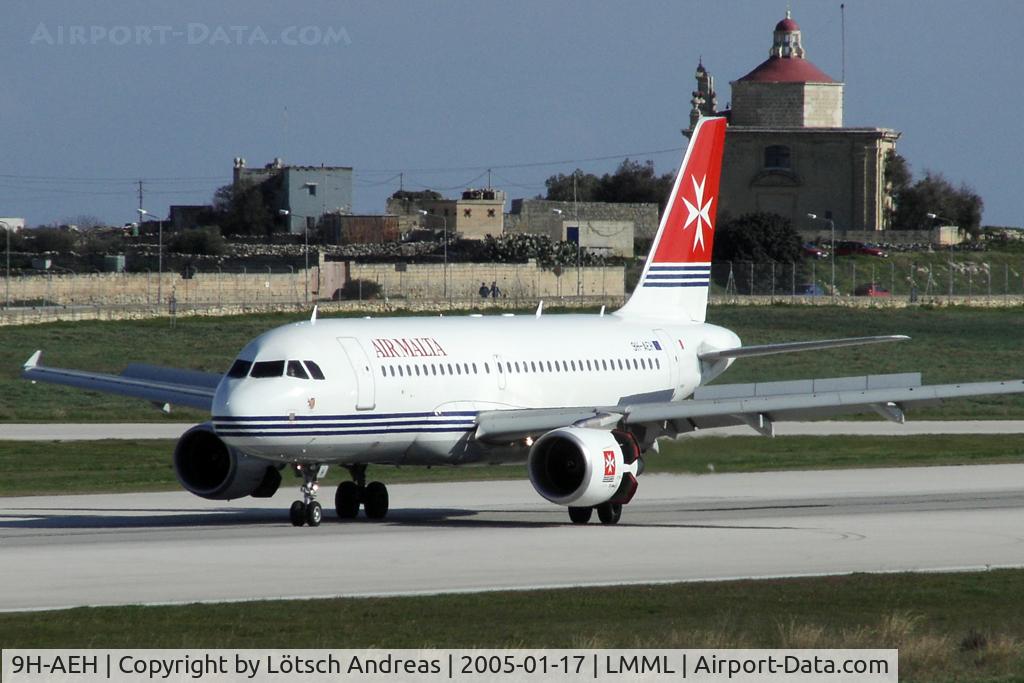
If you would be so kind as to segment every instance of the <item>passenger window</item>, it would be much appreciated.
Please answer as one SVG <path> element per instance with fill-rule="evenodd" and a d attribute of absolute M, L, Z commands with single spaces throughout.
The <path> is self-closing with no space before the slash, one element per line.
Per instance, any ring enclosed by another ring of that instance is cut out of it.
<path fill-rule="evenodd" d="M 452 364 L 449 363 L 447 366 L 449 375 L 453 375 L 455 374 L 453 369 Z"/>
<path fill-rule="evenodd" d="M 619 370 L 623 370 L 623 363 L 621 358 L 617 360 Z"/>
<path fill-rule="evenodd" d="M 437 374 L 437 367 L 435 364 L 431 364 L 431 374 L 436 376 Z"/>
<path fill-rule="evenodd" d="M 468 375 L 470 372 L 468 363 L 464 363 L 463 367 L 464 367 L 465 374 Z"/>
<path fill-rule="evenodd" d="M 636 358 L 632 359 L 633 369 L 639 369 L 638 364 L 638 362 Z"/>
<path fill-rule="evenodd" d="M 484 369 L 486 374 L 489 374 L 490 372 L 488 363 L 485 362 L 483 365 Z"/>
<path fill-rule="evenodd" d="M 305 360 L 304 363 L 311 377 L 316 380 L 324 380 L 325 376 L 318 365 L 314 362 L 310 360 Z"/>
<path fill-rule="evenodd" d="M 533 361 L 530 362 L 531 371 L 533 372 L 537 372 L 537 370 L 536 363 Z"/>
<path fill-rule="evenodd" d="M 387 371 L 386 367 L 382 366 L 381 365 L 382 376 L 386 378 L 387 376 Z"/>
<path fill-rule="evenodd" d="M 404 374 L 402 366 L 398 366 L 398 374 L 400 377 L 404 377 Z"/>
<path fill-rule="evenodd" d="M 603 358 L 601 362 L 602 366 L 602 368 L 605 372 L 606 371 L 608 370 L 607 363 Z"/>
<path fill-rule="evenodd" d="M 517 362 L 515 362 L 515 372 L 518 373 L 520 372 L 519 363 Z"/>
<path fill-rule="evenodd" d="M 574 373 L 576 370 L 576 364 L 574 359 L 572 362 L 571 360 L 571 368 Z"/>
<path fill-rule="evenodd" d="M 308 375 L 300 362 L 292 360 L 287 362 L 286 372 L 287 376 L 303 379 L 309 379 Z"/>
<path fill-rule="evenodd" d="M 660 359 L 655 358 L 655 364 L 657 369 L 660 369 Z"/>
<path fill-rule="evenodd" d="M 440 373 L 443 377 L 446 373 L 445 372 L 445 368 L 444 364 L 439 364 L 440 372 Z"/>
<path fill-rule="evenodd" d="M 476 363 L 472 363 L 472 370 L 474 375 L 478 373 L 477 367 Z"/>
<path fill-rule="evenodd" d="M 420 370 L 419 366 L 413 366 L 415 371 L 416 376 L 419 376 L 420 374 Z"/>
<path fill-rule="evenodd" d="M 394 377 L 395 375 L 395 370 L 394 366 L 389 366 L 389 372 L 391 377 Z"/>
<path fill-rule="evenodd" d="M 234 362 L 228 372 L 228 376 L 232 378 L 243 378 L 248 374 L 253 362 L 239 359 Z"/>
<path fill-rule="evenodd" d="M 587 371 L 591 371 L 592 370 L 591 365 L 591 361 L 587 359 L 586 364 Z"/>
<path fill-rule="evenodd" d="M 455 367 L 456 373 L 457 375 L 461 375 L 462 373 L 461 368 L 456 362 Z"/>
<path fill-rule="evenodd" d="M 285 360 L 278 360 L 276 361 L 264 361 L 254 363 L 251 371 L 250 376 L 254 378 L 262 378 L 279 377 L 283 375 L 285 367 Z"/>

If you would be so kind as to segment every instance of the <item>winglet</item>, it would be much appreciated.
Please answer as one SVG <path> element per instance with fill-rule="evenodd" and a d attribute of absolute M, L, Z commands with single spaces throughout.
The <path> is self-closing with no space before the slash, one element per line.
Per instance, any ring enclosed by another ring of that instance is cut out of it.
<path fill-rule="evenodd" d="M 314 304 L 310 321 L 311 325 L 315 325 L 317 320 L 317 314 L 318 306 Z"/>
<path fill-rule="evenodd" d="M 27 360 L 23 366 L 23 370 L 29 370 L 34 368 L 37 366 L 42 354 L 42 350 L 41 349 L 33 353 L 31 357 Z"/>
<path fill-rule="evenodd" d="M 543 300 L 540 300 L 535 315 L 536 318 L 540 318 L 542 314 L 543 310 Z"/>

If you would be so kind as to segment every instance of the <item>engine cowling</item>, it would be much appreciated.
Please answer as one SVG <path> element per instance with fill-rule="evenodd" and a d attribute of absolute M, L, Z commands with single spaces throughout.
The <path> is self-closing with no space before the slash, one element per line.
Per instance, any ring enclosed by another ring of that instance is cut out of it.
<path fill-rule="evenodd" d="M 560 505 L 583 507 L 595 506 L 608 501 L 615 497 L 626 476 L 635 490 L 636 461 L 628 464 L 624 461 L 623 450 L 612 433 L 605 430 L 574 427 L 567 427 L 551 431 L 538 438 L 531 448 L 528 460 L 529 477 L 536 491 L 547 500 Z"/>
<path fill-rule="evenodd" d="M 173 459 L 175 474 L 183 487 L 194 495 L 213 500 L 229 500 L 251 495 L 255 497 L 271 497 L 282 481 L 277 467 L 267 461 L 252 457 L 227 446 L 215 433 L 211 423 L 203 423 L 188 430 L 179 440 L 175 448 Z"/>

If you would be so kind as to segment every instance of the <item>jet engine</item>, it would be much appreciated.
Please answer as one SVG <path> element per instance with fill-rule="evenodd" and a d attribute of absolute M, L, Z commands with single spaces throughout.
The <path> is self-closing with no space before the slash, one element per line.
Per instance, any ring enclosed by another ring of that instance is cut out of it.
<path fill-rule="evenodd" d="M 639 460 L 625 457 L 623 448 L 613 433 L 605 430 L 574 427 L 567 427 L 551 431 L 538 438 L 531 448 L 528 460 L 529 477 L 535 489 L 542 497 L 556 504 L 577 507 L 591 507 L 610 501 L 627 504 L 636 490 L 636 476 Z"/>
<path fill-rule="evenodd" d="M 281 476 L 274 464 L 247 455 L 229 447 L 214 433 L 211 423 L 203 423 L 188 430 L 179 440 L 175 448 L 173 459 L 175 474 L 183 487 L 194 495 L 213 500 L 230 500 L 250 495 L 254 497 L 271 497 L 281 483 Z"/>

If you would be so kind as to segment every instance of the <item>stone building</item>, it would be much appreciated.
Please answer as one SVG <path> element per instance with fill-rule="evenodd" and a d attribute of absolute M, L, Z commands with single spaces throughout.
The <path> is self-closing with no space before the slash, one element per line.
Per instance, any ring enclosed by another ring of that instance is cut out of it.
<path fill-rule="evenodd" d="M 386 213 L 412 219 L 414 225 L 435 230 L 445 230 L 466 239 L 482 239 L 488 235 L 499 237 L 503 231 L 503 218 L 506 196 L 503 191 L 491 188 L 465 190 L 459 199 L 444 198 L 432 192 L 402 193 L 389 199 L 386 208 Z M 426 211 L 426 216 L 419 212 Z"/>
<path fill-rule="evenodd" d="M 769 58 L 732 84 L 732 104 L 723 112 L 716 112 L 714 81 L 701 62 L 696 71 L 697 86 L 691 102 L 690 128 L 683 131 L 688 137 L 699 116 L 719 113 L 729 117 L 721 184 L 720 215 L 737 215 L 758 211 L 777 213 L 790 219 L 796 228 L 827 229 L 827 223 L 808 219 L 808 212 L 834 221 L 836 230 L 885 230 L 888 210 L 891 206 L 891 193 L 884 176 L 886 155 L 895 148 L 899 132 L 885 128 L 852 128 L 843 126 L 844 84 L 831 78 L 807 59 L 800 28 L 787 10 L 787 16 L 775 26 Z"/>
<path fill-rule="evenodd" d="M 340 166 L 290 166 L 277 159 L 261 168 L 247 168 L 245 158 L 234 158 L 233 183 L 267 184 L 270 207 L 275 213 L 284 210 L 289 212 L 282 220 L 287 221 L 289 232 L 300 235 L 305 229 L 313 229 L 324 214 L 351 213 L 353 193 L 353 168 Z"/>
<path fill-rule="evenodd" d="M 522 232 L 548 235 L 552 240 L 574 242 L 589 251 L 614 256 L 633 257 L 634 237 L 653 237 L 657 230 L 659 221 L 658 205 L 651 203 L 564 202 L 539 199 L 514 199 L 511 205 L 511 211 L 505 218 L 505 232 Z"/>

